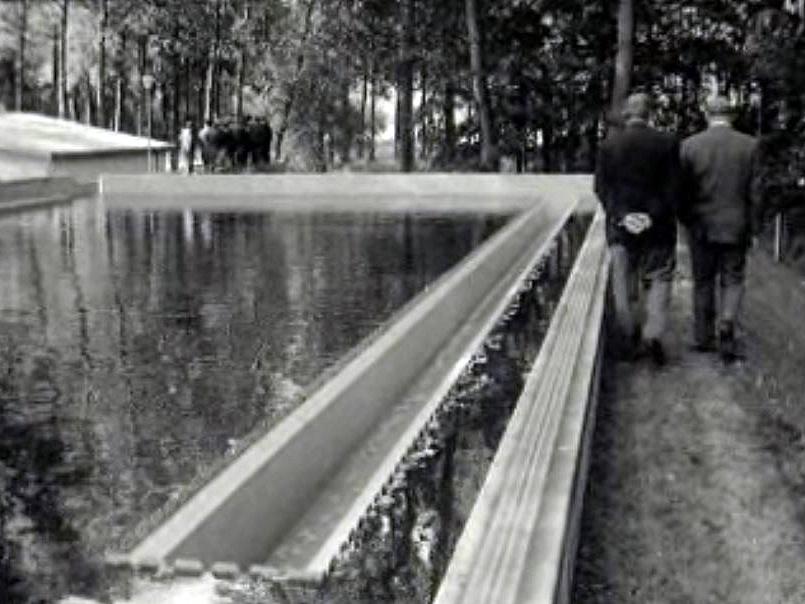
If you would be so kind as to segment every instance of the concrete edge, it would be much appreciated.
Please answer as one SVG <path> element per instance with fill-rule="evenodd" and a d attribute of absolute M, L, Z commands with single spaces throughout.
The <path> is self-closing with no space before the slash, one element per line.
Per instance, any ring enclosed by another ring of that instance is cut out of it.
<path fill-rule="evenodd" d="M 338 554 L 341 545 L 347 541 L 350 533 L 357 525 L 361 517 L 380 493 L 397 466 L 415 440 L 427 427 L 450 388 L 459 376 L 520 290 L 524 281 L 543 257 L 547 255 L 553 242 L 575 211 L 576 207 L 571 207 L 564 213 L 555 226 L 547 235 L 542 243 L 538 243 L 531 253 L 515 265 L 513 270 L 496 289 L 488 295 L 500 295 L 480 329 L 465 347 L 464 351 L 444 377 L 436 390 L 380 466 L 361 497 L 356 500 L 350 512 L 337 530 L 332 533 L 330 537 L 305 570 L 315 574 L 324 574 Z"/>
<path fill-rule="evenodd" d="M 610 259 L 606 256 L 600 267 L 598 281 L 587 320 L 579 359 L 576 364 L 571 388 L 550 463 L 546 489 L 537 527 L 531 539 L 529 553 L 531 572 L 526 578 L 524 601 L 564 604 L 570 603 L 573 569 L 580 525 L 580 516 L 589 467 L 589 455 L 595 423 L 603 341 L 603 321 Z"/>
<path fill-rule="evenodd" d="M 315 420 L 322 421 L 323 413 L 337 394 L 344 392 L 350 382 L 367 372 L 375 359 L 383 356 L 382 350 L 396 347 L 398 343 L 405 340 L 403 336 L 414 325 L 420 323 L 422 314 L 437 304 L 463 280 L 476 277 L 473 270 L 513 233 L 522 228 L 534 217 L 529 213 L 514 220 L 511 226 L 485 244 L 486 253 L 476 255 L 470 264 L 461 263 L 461 270 L 436 288 L 371 347 L 361 355 L 337 377 L 335 382 L 330 382 L 278 426 L 249 449 L 231 465 L 209 483 L 163 525 L 139 544 L 130 554 L 131 565 L 138 566 L 142 560 L 168 558 L 174 555 L 184 557 L 183 544 L 213 512 L 217 513 L 232 497 L 233 493 L 240 490 L 270 463 L 277 463 L 277 456 Z"/>
<path fill-rule="evenodd" d="M 545 423 L 553 423 L 558 436 L 561 426 L 549 410 L 536 406 L 535 393 L 542 392 L 546 402 L 563 390 L 553 384 L 557 379 L 553 366 L 548 360 L 555 355 L 557 344 L 562 342 L 560 327 L 566 322 L 565 311 L 573 296 L 569 293 L 575 275 L 571 275 L 544 342 L 483 486 L 460 538 L 434 602 L 438 604 L 472 603 L 494 591 L 498 602 L 516 602 L 523 584 L 529 585 L 528 573 L 542 573 L 538 580 L 551 596 L 545 597 L 541 595 L 527 601 L 541 604 L 553 602 L 562 556 L 566 550 L 563 530 L 558 550 L 544 550 L 544 543 L 540 543 L 541 568 L 534 568 L 526 559 L 534 541 L 534 535 L 545 526 L 547 513 L 556 511 L 546 493 L 558 486 L 551 482 L 560 478 L 544 469 L 545 483 L 535 475 L 527 480 L 542 488 L 540 494 L 527 511 L 531 518 L 524 528 L 504 505 L 512 496 L 505 487 L 510 469 L 523 464 L 521 440 L 534 441 L 527 433 L 524 416 L 540 421 L 530 423 L 546 433 L 538 438 L 550 440 L 550 456 L 534 458 L 548 465 L 554 464 L 558 444 L 562 442 L 550 436 L 551 429 Z M 598 281 L 590 300 L 582 302 L 588 306 L 584 328 L 588 326 L 592 314 L 598 316 L 598 304 L 589 309 L 590 303 L 600 297 L 603 304 L 602 269 L 599 265 L 596 271 Z M 568 399 L 552 402 L 564 416 L 564 407 L 582 376 L 578 374 L 578 357 L 574 357 L 571 384 L 565 394 Z M 491 551 L 501 549 L 514 556 L 512 565 L 504 564 L 499 568 L 485 562 Z M 599 211 L 587 237 L 586 248 L 592 236 L 603 240 L 602 216 Z M 585 356 L 585 375 L 593 371 Z M 579 336 L 589 344 L 589 338 L 580 330 Z M 500 523 L 507 528 L 503 531 L 495 528 Z M 526 468 L 530 476 L 535 470 Z M 578 261 L 573 273 L 579 271 Z M 565 485 L 558 488 L 563 494 Z"/>
<path fill-rule="evenodd" d="M 212 175 L 184 176 L 168 174 L 130 175 L 102 174 L 100 178 L 103 195 L 111 201 L 137 199 L 144 197 L 158 199 L 169 197 L 187 198 L 206 197 L 221 197 L 226 198 L 256 196 L 265 198 L 314 196 L 324 199 L 335 196 L 347 197 L 403 195 L 411 199 L 420 196 L 465 196 L 476 197 L 493 196 L 503 199 L 526 196 L 534 199 L 554 193 L 560 193 L 559 189 L 574 188 L 578 194 L 591 189 L 591 176 L 586 174 L 559 175 L 462 173 L 367 174 L 366 173 L 338 173 L 308 174 L 281 173 L 258 175 Z M 237 194 L 233 194 L 233 183 L 237 179 Z"/>

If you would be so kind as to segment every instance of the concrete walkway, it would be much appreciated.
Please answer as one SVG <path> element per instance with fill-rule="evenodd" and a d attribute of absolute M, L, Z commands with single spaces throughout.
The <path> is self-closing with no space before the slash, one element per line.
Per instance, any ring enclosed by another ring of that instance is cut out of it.
<path fill-rule="evenodd" d="M 659 372 L 647 364 L 610 363 L 605 375 L 578 559 L 574 603 L 680 603 L 780 604 L 805 602 L 805 578 L 801 570 L 805 554 L 805 527 L 802 495 L 805 490 L 805 412 L 802 407 L 805 378 L 801 377 L 805 338 L 802 315 L 805 310 L 805 290 L 799 278 L 760 255 L 752 257 L 744 325 L 747 361 L 725 368 L 716 356 L 696 353 L 686 348 L 691 340 L 691 283 L 687 255 L 683 248 L 673 297 L 668 366 Z"/>

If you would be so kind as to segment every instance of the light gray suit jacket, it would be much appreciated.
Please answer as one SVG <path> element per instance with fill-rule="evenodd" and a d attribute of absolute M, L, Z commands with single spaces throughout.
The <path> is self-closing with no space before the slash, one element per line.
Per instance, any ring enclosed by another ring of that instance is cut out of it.
<path fill-rule="evenodd" d="M 761 205 L 758 172 L 758 142 L 756 138 L 739 132 L 727 125 L 715 125 L 684 140 L 681 146 L 681 163 L 685 185 L 679 209 L 679 218 L 694 237 L 720 243 L 747 244 L 758 229 Z"/>

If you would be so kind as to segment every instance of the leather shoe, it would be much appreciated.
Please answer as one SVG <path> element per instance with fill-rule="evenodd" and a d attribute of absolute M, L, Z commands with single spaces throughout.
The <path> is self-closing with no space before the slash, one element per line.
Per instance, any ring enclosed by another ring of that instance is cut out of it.
<path fill-rule="evenodd" d="M 713 340 L 706 342 L 696 342 L 690 345 L 690 350 L 700 353 L 707 353 L 716 352 L 717 348 Z"/>
<path fill-rule="evenodd" d="M 730 324 L 723 324 L 719 330 L 719 349 L 722 360 L 726 363 L 730 363 L 738 359 L 734 331 L 734 327 Z"/>
<path fill-rule="evenodd" d="M 652 362 L 655 367 L 663 367 L 667 362 L 667 357 L 663 346 L 660 340 L 656 339 L 648 339 L 645 344 L 648 354 Z"/>

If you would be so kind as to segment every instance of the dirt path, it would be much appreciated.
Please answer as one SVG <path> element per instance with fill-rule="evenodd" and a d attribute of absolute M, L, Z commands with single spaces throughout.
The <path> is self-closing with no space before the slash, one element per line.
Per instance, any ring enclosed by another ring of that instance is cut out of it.
<path fill-rule="evenodd" d="M 725 369 L 716 357 L 687 351 L 691 337 L 689 273 L 683 253 L 680 279 L 676 280 L 669 342 L 670 364 L 660 372 L 645 364 L 611 363 L 605 373 L 576 573 L 575 603 L 684 603 L 777 604 L 805 602 L 805 413 L 803 359 L 805 349 L 805 289 L 799 279 L 758 257 L 751 265 L 751 295 L 747 296 L 745 322 L 748 361 Z"/>

